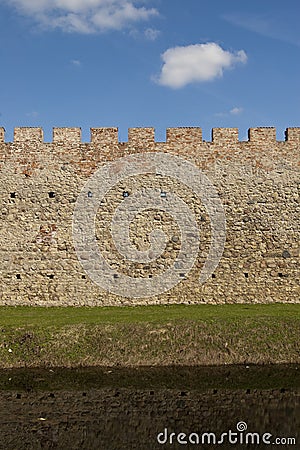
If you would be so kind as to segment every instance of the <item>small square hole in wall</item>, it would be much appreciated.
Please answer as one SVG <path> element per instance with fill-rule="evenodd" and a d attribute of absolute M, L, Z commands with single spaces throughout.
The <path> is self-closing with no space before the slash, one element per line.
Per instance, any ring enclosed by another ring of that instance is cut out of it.
<path fill-rule="evenodd" d="M 114 274 L 113 276 L 115 280 L 116 279 L 118 278 L 118 274 Z"/>
<path fill-rule="evenodd" d="M 21 279 L 21 275 L 20 274 L 16 274 L 16 278 L 19 279 Z"/>
<path fill-rule="evenodd" d="M 248 273 L 244 273 L 245 278 L 248 278 L 249 276 L 249 274 Z"/>
<path fill-rule="evenodd" d="M 284 276 L 283 273 L 278 273 L 279 278 L 280 277 L 283 277 Z"/>
<path fill-rule="evenodd" d="M 88 191 L 88 196 L 90 199 L 93 195 L 94 194 L 90 191 Z"/>
<path fill-rule="evenodd" d="M 48 193 L 49 197 L 50 198 L 54 198 L 55 197 L 55 193 L 51 191 Z"/>
<path fill-rule="evenodd" d="M 160 193 L 160 197 L 162 198 L 166 198 L 167 197 L 167 193 L 165 191 L 161 191 Z"/>
<path fill-rule="evenodd" d="M 216 278 L 216 276 L 213 272 L 212 277 L 212 278 Z"/>
<path fill-rule="evenodd" d="M 16 198 L 16 194 L 17 193 L 14 192 L 10 193 L 10 198 Z"/>
<path fill-rule="evenodd" d="M 122 195 L 123 195 L 124 198 L 129 197 L 129 192 L 128 191 L 124 191 Z"/>
<path fill-rule="evenodd" d="M 54 275 L 52 274 L 47 274 L 47 277 L 50 279 L 54 279 Z"/>
<path fill-rule="evenodd" d="M 183 277 L 181 278 L 185 277 L 185 273 L 180 273 L 180 277 Z"/>
<path fill-rule="evenodd" d="M 82 275 L 82 279 L 86 279 L 86 275 Z"/>

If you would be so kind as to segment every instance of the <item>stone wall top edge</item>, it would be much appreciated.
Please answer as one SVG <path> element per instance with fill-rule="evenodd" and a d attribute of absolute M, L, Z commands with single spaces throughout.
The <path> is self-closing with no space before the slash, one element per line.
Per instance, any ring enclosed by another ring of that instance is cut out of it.
<path fill-rule="evenodd" d="M 5 142 L 5 129 L 0 126 L 0 143 L 38 143 L 69 144 L 100 143 L 108 145 L 122 143 L 119 139 L 119 132 L 118 127 L 112 127 L 90 128 L 90 142 L 82 142 L 82 137 L 81 128 L 77 127 L 54 127 L 52 134 L 52 141 L 48 142 L 44 141 L 44 133 L 43 128 L 37 127 L 18 127 L 14 128 L 14 137 L 13 142 Z M 239 140 L 239 128 L 213 128 L 211 132 L 211 141 L 206 141 L 214 144 L 223 143 L 248 143 L 263 144 L 289 141 L 300 143 L 300 127 L 287 127 L 284 133 L 284 141 L 276 140 L 276 127 L 257 127 L 248 129 L 248 140 Z M 137 127 L 128 129 L 128 143 L 137 144 L 145 142 L 149 144 L 157 142 L 166 143 L 184 142 L 197 144 L 204 142 L 202 138 L 202 128 L 198 127 L 182 127 L 166 128 L 166 141 L 159 141 L 155 140 L 155 128 L 151 127 Z"/>

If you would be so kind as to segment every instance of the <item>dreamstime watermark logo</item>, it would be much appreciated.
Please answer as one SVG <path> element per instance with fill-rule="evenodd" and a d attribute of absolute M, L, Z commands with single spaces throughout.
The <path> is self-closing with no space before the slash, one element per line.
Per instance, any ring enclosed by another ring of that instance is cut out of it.
<path fill-rule="evenodd" d="M 174 263 L 162 273 L 147 279 L 132 277 L 119 272 L 112 268 L 101 253 L 96 239 L 95 226 L 96 215 L 101 206 L 101 202 L 110 190 L 120 182 L 132 177 L 148 174 L 169 177 L 186 186 L 202 201 L 210 218 L 211 232 L 210 250 L 206 261 L 202 268 L 199 278 L 199 283 L 204 283 L 217 267 L 222 255 L 226 238 L 226 224 L 223 206 L 216 190 L 208 178 L 196 166 L 180 157 L 164 153 L 139 153 L 118 159 L 101 167 L 89 178 L 77 199 L 73 215 L 73 240 L 79 261 L 90 278 L 104 290 L 124 297 L 139 298 L 154 296 L 169 290 L 181 281 L 180 273 L 188 273 L 195 263 L 199 250 L 199 232 L 196 218 L 185 202 L 173 192 L 161 192 L 153 188 L 145 188 L 124 198 L 116 209 L 111 222 L 111 234 L 115 247 L 126 260 L 146 264 L 156 259 L 164 252 L 166 245 L 166 234 L 160 229 L 154 229 L 149 235 L 150 245 L 148 251 L 140 251 L 130 242 L 129 230 L 131 221 L 139 214 L 150 209 L 161 210 L 171 215 L 179 227 L 181 235 L 181 248 Z"/>
<path fill-rule="evenodd" d="M 247 424 L 245 422 L 241 421 L 237 423 L 236 427 L 238 431 L 242 432 L 247 430 Z"/>
<path fill-rule="evenodd" d="M 257 445 L 261 444 L 270 445 L 296 445 L 296 437 L 275 437 L 270 433 L 260 433 L 247 431 L 248 427 L 247 422 L 241 421 L 236 424 L 236 431 L 231 429 L 226 432 L 219 434 L 210 431 L 201 433 L 194 432 L 188 433 L 178 432 L 180 433 L 170 432 L 166 427 L 163 432 L 158 433 L 157 438 L 157 442 L 162 445 L 166 444 L 185 445 L 189 444 L 196 445 L 222 445 L 228 443 L 232 445 L 240 445 L 244 444 L 249 445 Z"/>

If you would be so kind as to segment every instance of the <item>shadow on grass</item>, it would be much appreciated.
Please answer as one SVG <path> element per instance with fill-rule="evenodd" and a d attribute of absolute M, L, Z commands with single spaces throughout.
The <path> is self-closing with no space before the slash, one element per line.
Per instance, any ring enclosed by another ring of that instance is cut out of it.
<path fill-rule="evenodd" d="M 38 369 L 33 368 L 5 369 L 0 370 L 0 391 L 20 391 L 83 390 L 110 388 L 159 389 L 196 390 L 200 391 L 215 390 L 234 390 L 273 389 L 285 391 L 291 389 L 296 390 L 300 389 L 300 365 L 296 364 L 288 365 L 248 365 L 250 366 L 240 365 L 193 367 L 174 367 L 170 366 L 162 367 L 142 367 L 130 368 L 102 367 Z"/>

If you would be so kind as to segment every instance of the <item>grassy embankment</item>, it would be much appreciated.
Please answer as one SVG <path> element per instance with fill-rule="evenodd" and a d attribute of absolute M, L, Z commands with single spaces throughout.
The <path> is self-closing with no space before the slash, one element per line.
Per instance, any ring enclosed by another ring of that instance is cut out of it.
<path fill-rule="evenodd" d="M 188 305 L 133 307 L 78 308 L 0 307 L 0 368 L 25 367 L 55 367 L 104 366 L 113 367 L 186 365 L 259 364 L 300 363 L 300 305 L 277 304 L 273 305 Z"/>

